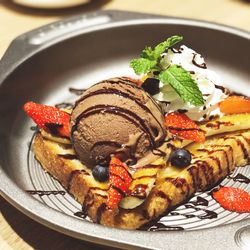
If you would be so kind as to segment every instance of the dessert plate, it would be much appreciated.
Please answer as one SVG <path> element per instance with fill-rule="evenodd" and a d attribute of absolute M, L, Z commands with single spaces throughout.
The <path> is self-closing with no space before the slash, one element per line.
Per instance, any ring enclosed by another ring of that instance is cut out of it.
<path fill-rule="evenodd" d="M 14 40 L 0 62 L 0 114 L 1 118 L 0 129 L 0 179 L 1 195 L 17 208 L 35 220 L 49 227 L 74 237 L 93 242 L 123 248 L 165 249 L 167 244 L 173 249 L 192 249 L 209 248 L 212 240 L 217 249 L 238 249 L 237 245 L 243 247 L 249 241 L 248 228 L 250 217 L 248 213 L 240 214 L 226 211 L 213 200 L 208 192 L 198 193 L 191 201 L 192 206 L 181 205 L 175 211 L 149 226 L 147 231 L 133 231 L 107 228 L 89 221 L 81 211 L 81 207 L 51 176 L 44 172 L 35 159 L 30 147 L 34 130 L 32 123 L 25 115 L 21 107 L 27 100 L 54 105 L 66 106 L 73 104 L 81 90 L 98 81 L 116 76 L 133 76 L 133 72 L 128 66 L 130 59 L 136 57 L 139 51 L 147 45 L 153 45 L 172 35 L 177 34 L 183 35 L 185 39 L 184 43 L 193 48 L 206 58 L 210 68 L 219 73 L 229 88 L 250 96 L 248 56 L 250 52 L 249 40 L 250 36 L 247 32 L 216 24 L 204 22 L 135 13 L 112 11 L 101 11 L 64 20 L 45 26 L 22 35 Z M 238 168 L 228 177 L 223 180 L 223 185 L 239 187 L 250 192 L 249 178 L 250 174 L 250 165 L 243 168 Z"/>

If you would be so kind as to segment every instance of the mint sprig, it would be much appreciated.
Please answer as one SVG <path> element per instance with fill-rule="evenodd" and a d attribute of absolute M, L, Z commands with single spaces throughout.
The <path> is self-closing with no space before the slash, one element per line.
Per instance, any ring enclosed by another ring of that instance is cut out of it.
<path fill-rule="evenodd" d="M 150 47 L 146 47 L 142 52 L 140 56 L 140 58 L 134 59 L 130 62 L 130 67 L 134 69 L 134 70 L 137 75 L 149 73 L 149 72 L 157 70 L 158 71 L 161 69 L 160 65 L 161 55 L 164 51 L 179 42 L 183 39 L 183 37 L 175 35 L 167 39 L 163 42 L 159 44 L 153 49 Z"/>
<path fill-rule="evenodd" d="M 163 69 L 161 62 L 162 58 L 161 57 L 162 53 L 177 43 L 183 40 L 182 36 L 175 35 L 158 44 L 155 48 L 147 47 L 143 50 L 139 58 L 131 60 L 130 67 L 134 69 L 134 71 L 137 75 L 146 74 L 152 73 L 153 77 L 160 80 L 164 84 L 169 84 L 177 93 L 184 102 L 188 102 L 196 106 L 200 106 L 204 104 L 203 96 L 199 89 L 197 84 L 190 74 L 190 73 L 180 66 L 174 65 L 170 65 L 167 69 Z M 153 74 L 156 71 L 160 72 L 157 76 Z"/>
<path fill-rule="evenodd" d="M 137 75 L 144 74 L 145 74 L 151 71 L 155 66 L 156 69 L 157 61 L 155 60 L 151 60 L 143 58 L 138 58 L 140 59 L 135 59 L 130 62 L 130 67 L 132 67 Z"/>
<path fill-rule="evenodd" d="M 200 106 L 204 104 L 204 102 L 202 94 L 197 84 L 192 78 L 189 72 L 184 69 L 180 66 L 176 65 L 170 65 L 166 70 L 161 72 L 159 76 L 160 81 L 165 84 L 169 84 L 184 101 L 194 105 L 195 106 Z"/>

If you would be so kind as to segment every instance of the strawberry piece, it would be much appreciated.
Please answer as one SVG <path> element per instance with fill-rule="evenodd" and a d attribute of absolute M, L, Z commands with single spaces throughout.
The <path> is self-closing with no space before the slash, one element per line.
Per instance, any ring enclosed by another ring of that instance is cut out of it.
<path fill-rule="evenodd" d="M 250 113 L 250 99 L 242 96 L 230 96 L 226 98 L 226 99 L 219 103 L 220 111 L 226 114 L 231 114 L 246 113 Z"/>
<path fill-rule="evenodd" d="M 227 210 L 236 212 L 241 213 L 245 213 L 250 212 L 250 194 L 243 190 L 239 188 L 227 187 L 221 187 L 219 190 L 212 193 L 213 198 L 225 209 Z"/>
<path fill-rule="evenodd" d="M 204 142 L 205 140 L 205 132 L 199 129 L 198 125 L 193 121 L 186 115 L 182 113 L 175 112 L 171 112 L 165 116 L 165 124 L 171 133 L 179 136 L 185 139 L 191 140 L 197 142 Z"/>
<path fill-rule="evenodd" d="M 27 102 L 23 107 L 28 116 L 32 118 L 33 120 L 38 126 L 46 131 L 58 136 L 64 136 L 69 137 L 70 133 L 69 123 L 70 121 L 70 115 L 67 113 L 55 107 L 36 103 L 32 102 Z"/>
<path fill-rule="evenodd" d="M 140 87 L 142 85 L 142 81 L 138 79 L 136 79 L 129 77 L 125 77 L 126 79 L 132 82 L 136 85 Z"/>
<path fill-rule="evenodd" d="M 110 209 L 112 209 L 116 208 L 121 199 L 126 195 L 130 185 L 132 181 L 132 177 L 128 171 L 128 167 L 117 158 L 116 157 L 112 157 L 109 166 L 109 176 L 110 188 L 108 192 L 108 199 L 107 204 Z"/>

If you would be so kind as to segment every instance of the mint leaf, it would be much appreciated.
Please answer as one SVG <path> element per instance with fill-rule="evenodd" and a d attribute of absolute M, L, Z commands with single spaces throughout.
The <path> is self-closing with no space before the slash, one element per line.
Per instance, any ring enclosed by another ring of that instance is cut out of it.
<path fill-rule="evenodd" d="M 167 41 L 162 42 L 155 47 L 154 50 L 154 56 L 155 58 L 159 58 L 164 51 L 170 47 L 171 47 L 177 43 L 183 40 L 183 38 L 184 37 L 175 35 L 171 37 L 166 40 Z"/>
<path fill-rule="evenodd" d="M 146 47 L 142 52 L 140 56 L 142 58 L 148 59 L 151 60 L 155 60 L 154 52 L 152 48 L 150 47 Z"/>
<path fill-rule="evenodd" d="M 204 102 L 202 94 L 198 87 L 197 83 L 193 80 L 190 74 L 190 73 L 180 66 L 176 65 L 171 65 L 164 71 L 160 73 L 159 78 L 163 84 L 170 84 L 171 86 L 184 101 L 194 105 L 195 106 L 200 106 L 204 104 Z"/>
<path fill-rule="evenodd" d="M 130 67 L 134 69 L 135 73 L 138 75 L 147 73 L 152 71 L 155 70 L 161 69 L 160 62 L 161 58 L 161 54 L 168 48 L 179 42 L 184 38 L 176 35 L 169 38 L 165 41 L 159 44 L 153 49 L 150 47 L 146 47 L 142 52 L 140 56 L 140 58 L 132 60 L 130 63 Z"/>
<path fill-rule="evenodd" d="M 147 73 L 151 71 L 151 69 L 155 67 L 157 63 L 157 61 L 152 60 L 152 61 L 148 59 L 144 58 L 138 58 L 140 59 L 135 59 L 130 62 L 130 67 L 134 69 L 135 73 L 138 75 Z"/>

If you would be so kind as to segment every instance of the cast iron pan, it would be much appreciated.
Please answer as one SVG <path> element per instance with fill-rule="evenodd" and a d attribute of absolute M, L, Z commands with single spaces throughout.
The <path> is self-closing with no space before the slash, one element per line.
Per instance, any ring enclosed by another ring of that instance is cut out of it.
<path fill-rule="evenodd" d="M 147 45 L 154 45 L 174 34 L 184 35 L 184 43 L 199 52 L 206 58 L 209 68 L 216 70 L 224 81 L 232 89 L 250 96 L 249 79 L 249 58 L 250 50 L 248 33 L 228 27 L 204 22 L 133 13 L 113 11 L 103 11 L 75 17 L 57 22 L 32 31 L 22 35 L 14 40 L 0 62 L 0 134 L 1 138 L 0 145 L 0 180 L 1 195 L 18 209 L 35 220 L 49 227 L 71 236 L 85 240 L 107 245 L 124 248 L 171 249 L 208 249 L 212 244 L 217 249 L 238 249 L 237 245 L 242 247 L 249 242 L 249 214 L 240 214 L 227 212 L 216 203 L 207 192 L 197 194 L 192 200 L 194 205 L 198 196 L 206 200 L 203 204 L 196 204 L 196 209 L 181 206 L 171 215 L 165 216 L 156 224 L 149 227 L 150 232 L 144 231 L 131 231 L 108 228 L 89 222 L 88 218 L 81 218 L 81 207 L 70 195 L 66 194 L 60 184 L 43 171 L 34 158 L 29 146 L 34 132 L 31 128 L 32 122 L 23 114 L 22 105 L 29 100 L 54 105 L 64 102 L 73 103 L 77 98 L 74 91 L 69 92 L 69 87 L 81 89 L 105 78 L 124 75 L 133 76 L 132 70 L 128 66 L 129 60 L 137 56 L 140 51 Z M 223 181 L 223 185 L 240 187 L 250 192 L 250 185 L 245 181 L 231 179 L 240 173 L 246 176 L 250 177 L 250 166 L 243 168 L 239 168 Z M 25 190 L 37 190 L 54 191 L 49 195 L 31 195 Z M 211 212 L 213 216 L 207 217 Z M 185 216 L 190 214 L 194 216 Z"/>

